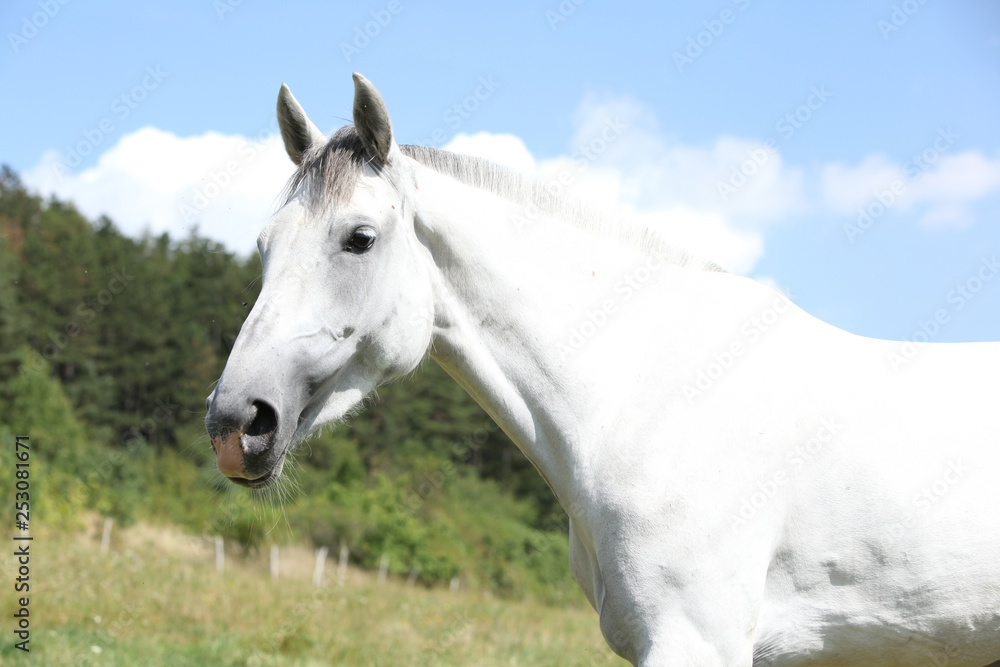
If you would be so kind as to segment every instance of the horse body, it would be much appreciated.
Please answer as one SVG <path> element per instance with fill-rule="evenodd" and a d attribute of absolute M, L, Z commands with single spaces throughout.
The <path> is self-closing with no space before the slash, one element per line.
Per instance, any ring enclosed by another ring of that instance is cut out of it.
<path fill-rule="evenodd" d="M 893 370 L 887 360 L 898 344 L 853 336 L 813 318 L 767 287 L 679 255 L 661 244 L 569 220 L 558 207 L 542 205 L 525 221 L 527 191 L 519 182 L 480 184 L 491 170 L 467 158 L 444 167 L 419 149 L 395 146 L 381 99 L 368 82 L 356 75 L 355 123 L 369 159 L 348 201 L 319 217 L 303 180 L 263 236 L 264 286 L 210 402 L 208 427 L 229 476 L 249 486 L 272 482 L 290 445 L 318 425 L 340 418 L 376 385 L 412 370 L 426 350 L 481 404 L 537 467 L 570 516 L 570 568 L 600 618 L 602 632 L 615 651 L 635 664 L 746 665 L 886 665 L 937 664 L 981 666 L 1000 657 L 1000 486 L 1000 427 L 986 418 L 1000 403 L 1000 346 L 992 344 L 928 345 L 905 367 Z M 316 130 L 284 88 L 278 109 L 287 148 L 296 163 L 323 160 Z M 356 242 L 364 227 L 378 238 L 370 251 Z"/>
<path fill-rule="evenodd" d="M 856 337 L 816 320 L 768 289 L 735 275 L 653 264 L 656 274 L 631 292 L 614 287 L 645 261 L 542 215 L 520 234 L 509 233 L 515 207 L 416 165 L 416 220 L 434 218 L 433 228 L 419 228 L 436 266 L 449 266 L 439 277 L 443 295 L 461 295 L 460 305 L 442 298 L 435 312 L 455 310 L 435 332 L 433 356 L 476 396 L 539 467 L 573 520 L 571 568 L 601 617 L 602 629 L 618 653 L 638 662 L 668 641 L 703 643 L 706 653 L 680 652 L 694 664 L 735 664 L 757 653 L 779 665 L 827 660 L 832 664 L 911 664 L 921 655 L 943 655 L 958 665 L 957 647 L 969 654 L 968 664 L 983 665 L 999 650 L 995 638 L 1000 569 L 997 514 L 981 510 L 1000 499 L 983 472 L 1000 469 L 999 431 L 981 419 L 1000 394 L 980 368 L 1000 368 L 997 345 L 932 345 L 897 373 L 888 360 L 899 344 Z M 610 298 L 617 304 L 597 333 L 576 350 L 568 342 L 575 329 Z M 735 341 L 745 350 L 703 391 L 697 381 Z M 959 534 L 969 528 L 986 538 L 979 543 Z M 717 648 L 723 636 L 733 637 L 728 651 Z M 982 652 L 973 649 L 976 635 L 986 638 Z M 941 479 L 949 487 L 939 496 L 933 485 Z M 757 493 L 766 496 L 764 507 L 756 508 Z M 490 239 L 474 251 L 474 238 Z M 452 321 L 473 321 L 467 330 Z M 755 511 L 745 518 L 744 501 Z"/>
<path fill-rule="evenodd" d="M 830 369 L 831 390 L 820 396 L 838 415 L 844 430 L 828 445 L 829 452 L 790 489 L 789 507 L 782 522 L 782 539 L 772 557 L 761 614 L 762 631 L 758 640 L 759 655 L 779 664 L 907 665 L 912 664 L 984 665 L 1000 656 L 998 612 L 998 564 L 1000 524 L 996 513 L 984 509 L 996 503 L 995 472 L 1000 464 L 996 426 L 983 419 L 999 396 L 978 369 L 1000 363 L 995 345 L 943 345 L 925 349 L 919 364 L 896 377 L 883 361 L 897 345 L 861 340 L 857 346 L 845 345 L 836 357 L 845 367 Z"/>

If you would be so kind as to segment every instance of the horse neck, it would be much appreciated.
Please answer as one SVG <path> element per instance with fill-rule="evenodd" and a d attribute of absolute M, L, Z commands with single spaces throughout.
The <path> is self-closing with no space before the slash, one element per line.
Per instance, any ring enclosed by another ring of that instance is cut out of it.
<path fill-rule="evenodd" d="M 525 225 L 525 206 L 466 185 L 415 163 L 415 188 L 411 192 L 417 234 L 431 253 L 436 306 L 431 356 L 475 398 L 536 466 L 565 507 L 580 484 L 574 477 L 586 469 L 591 437 L 585 432 L 595 412 L 608 408 L 610 386 L 602 387 L 602 401 L 594 395 L 595 385 L 612 378 L 600 374 L 614 361 L 620 341 L 596 337 L 580 352 L 569 348 L 574 327 L 596 312 L 627 276 L 651 262 L 650 253 L 609 239 L 556 218 L 539 214 Z M 683 271 L 658 259 L 661 274 Z M 579 355 L 591 355 L 592 364 Z"/>

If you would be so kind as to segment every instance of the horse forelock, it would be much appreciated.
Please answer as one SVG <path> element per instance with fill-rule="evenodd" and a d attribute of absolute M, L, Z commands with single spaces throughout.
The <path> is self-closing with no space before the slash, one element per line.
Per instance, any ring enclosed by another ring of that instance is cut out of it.
<path fill-rule="evenodd" d="M 286 185 L 283 195 L 283 203 L 286 204 L 301 191 L 308 205 L 319 208 L 346 204 L 350 199 L 369 159 L 360 135 L 353 125 L 347 125 L 335 132 L 323 145 L 312 148 L 305 153 L 299 166 Z"/>

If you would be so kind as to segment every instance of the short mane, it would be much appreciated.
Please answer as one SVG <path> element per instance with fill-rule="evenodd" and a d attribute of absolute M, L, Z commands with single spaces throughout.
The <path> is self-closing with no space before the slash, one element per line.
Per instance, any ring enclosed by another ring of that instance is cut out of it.
<path fill-rule="evenodd" d="M 545 213 L 618 241 L 661 256 L 677 266 L 713 271 L 724 271 L 721 267 L 670 244 L 658 233 L 648 228 L 598 214 L 576 202 L 553 195 L 538 181 L 511 169 L 484 159 L 417 145 L 399 145 L 403 154 L 440 173 L 450 176 L 463 183 L 524 205 L 526 222 L 539 213 Z M 303 186 L 309 201 L 318 206 L 343 205 L 349 200 L 369 158 L 359 134 L 353 125 L 347 125 L 335 132 L 325 145 L 308 151 L 285 189 L 285 204 Z"/>

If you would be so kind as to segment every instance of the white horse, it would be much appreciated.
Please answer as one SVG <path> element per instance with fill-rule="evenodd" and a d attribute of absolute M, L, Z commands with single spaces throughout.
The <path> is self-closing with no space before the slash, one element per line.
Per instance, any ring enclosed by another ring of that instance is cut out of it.
<path fill-rule="evenodd" d="M 928 344 L 903 366 L 893 362 L 900 344 L 851 335 L 812 317 L 766 287 L 679 252 L 644 229 L 606 223 L 548 195 L 544 187 L 489 162 L 422 147 L 396 145 L 383 99 L 369 81 L 355 73 L 354 123 L 325 138 L 284 85 L 278 96 L 278 118 L 287 153 L 298 166 L 284 204 L 259 237 L 264 284 L 211 397 L 206 421 L 221 472 L 242 486 L 264 487 L 278 479 L 287 452 L 317 427 L 343 418 L 373 389 L 414 369 L 427 352 L 478 401 L 537 467 L 570 516 L 570 565 L 612 650 L 637 665 L 936 665 L 982 667 L 1000 656 L 1000 344 Z"/>

